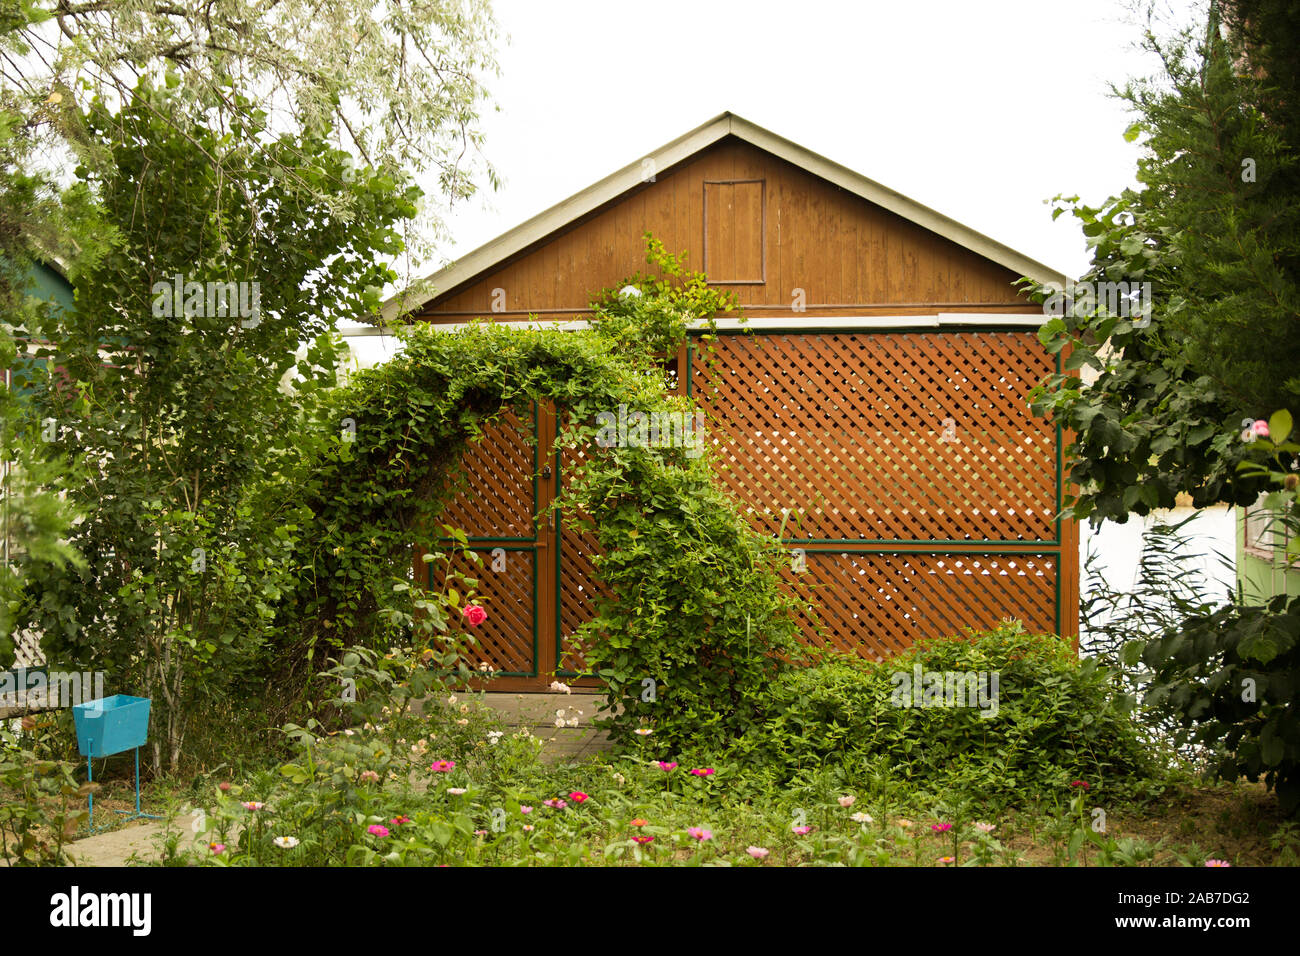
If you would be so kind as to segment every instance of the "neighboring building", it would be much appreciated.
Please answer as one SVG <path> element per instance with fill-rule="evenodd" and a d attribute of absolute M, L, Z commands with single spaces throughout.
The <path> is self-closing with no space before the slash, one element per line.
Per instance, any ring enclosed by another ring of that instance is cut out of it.
<path fill-rule="evenodd" d="M 727 468 L 719 476 L 761 532 L 779 537 L 792 554 L 788 580 L 819 607 L 818 620 L 803 621 L 806 640 L 878 659 L 916 641 L 1018 617 L 1030 630 L 1077 634 L 1078 536 L 1074 522 L 1061 520 L 1062 435 L 1027 409 L 1026 392 L 1058 365 L 1036 339 L 1044 314 L 1012 285 L 1021 275 L 1064 284 L 1065 276 L 868 179 L 728 112 L 477 249 L 429 278 L 432 297 L 388 302 L 382 317 L 391 324 L 403 313 L 451 328 L 472 319 L 582 323 L 592 294 L 644 269 L 647 230 L 716 285 L 736 292 L 751 334 L 723 320 L 712 370 L 698 360 L 698 339 L 674 360 L 679 390 L 695 396 L 718 417 L 708 439 Z M 594 543 L 561 518 L 554 526 L 533 523 L 559 492 L 570 460 L 527 438 L 554 435 L 553 413 L 539 407 L 530 420 L 494 430 L 466 455 L 471 491 L 450 505 L 443 520 L 466 529 L 489 568 L 495 553 L 504 572 L 476 574 L 495 611 L 478 630 L 481 658 L 500 674 L 497 689 L 544 690 L 552 676 L 574 674 L 568 638 L 592 613 Z"/>
<path fill-rule="evenodd" d="M 1266 495 L 1261 495 L 1255 506 L 1237 509 L 1236 559 L 1238 585 L 1242 600 L 1248 603 L 1261 603 L 1276 595 L 1300 596 L 1300 566 L 1288 565 L 1285 549 L 1288 541 L 1288 533 L 1275 512 L 1264 509 L 1260 504 Z"/>

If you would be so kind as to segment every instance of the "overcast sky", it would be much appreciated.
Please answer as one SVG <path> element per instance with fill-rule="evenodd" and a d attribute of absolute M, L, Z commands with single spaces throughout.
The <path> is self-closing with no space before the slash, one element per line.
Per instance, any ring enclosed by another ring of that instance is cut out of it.
<path fill-rule="evenodd" d="M 442 249 L 449 260 L 463 254 L 728 109 L 1067 274 L 1079 274 L 1088 262 L 1082 237 L 1070 216 L 1052 222 L 1046 200 L 1061 192 L 1097 201 L 1132 184 L 1138 148 L 1121 137 L 1131 118 L 1107 86 L 1154 69 L 1134 44 L 1141 33 L 1129 0 L 802 0 L 798 3 L 757 0 L 664 0 L 653 4 L 620 0 L 497 0 L 493 5 L 504 34 L 499 50 L 502 75 L 491 82 L 498 110 L 484 116 L 485 153 L 505 181 L 501 191 L 485 190 L 453 211 L 450 223 L 454 243 Z M 1160 0 L 1164 17 L 1187 23 L 1204 2 Z"/>

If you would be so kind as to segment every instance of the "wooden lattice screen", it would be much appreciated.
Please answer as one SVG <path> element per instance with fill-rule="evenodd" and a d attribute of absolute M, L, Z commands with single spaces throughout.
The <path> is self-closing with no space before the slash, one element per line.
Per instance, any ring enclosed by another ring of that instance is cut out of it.
<path fill-rule="evenodd" d="M 1059 438 L 1055 429 L 1029 413 L 1025 394 L 1055 366 L 1032 331 L 914 331 L 723 334 L 710 353 L 694 350 L 690 389 L 710 416 L 709 433 L 726 487 L 747 510 L 755 529 L 781 537 L 792 553 L 786 583 L 819 607 L 819 618 L 803 621 L 807 641 L 871 657 L 887 656 L 922 638 L 942 636 L 1016 617 L 1035 630 L 1060 632 Z"/>
<path fill-rule="evenodd" d="M 707 350 L 695 340 L 684 376 L 686 387 L 706 411 L 721 481 L 761 533 L 780 537 L 791 554 L 785 584 L 818 608 L 802 622 L 806 641 L 873 658 L 888 656 L 923 638 L 943 636 L 1017 617 L 1033 630 L 1070 633 L 1072 623 L 1063 616 L 1062 570 L 1073 571 L 1072 544 L 1058 520 L 1061 472 L 1059 434 L 1027 409 L 1026 393 L 1056 366 L 1032 331 L 982 329 L 794 332 L 720 335 Z M 478 640 L 470 664 L 488 663 L 502 689 L 543 689 L 556 673 L 564 678 L 582 671 L 569 639 L 593 615 L 595 597 L 603 592 L 591 564 L 598 545 L 562 514 L 548 520 L 549 507 L 584 452 L 548 453 L 556 428 L 553 415 L 539 407 L 529 421 L 508 414 L 466 452 L 462 472 L 466 487 L 442 515 L 445 523 L 465 529 L 483 561 L 475 570 L 490 613 L 486 623 L 472 632 Z"/>

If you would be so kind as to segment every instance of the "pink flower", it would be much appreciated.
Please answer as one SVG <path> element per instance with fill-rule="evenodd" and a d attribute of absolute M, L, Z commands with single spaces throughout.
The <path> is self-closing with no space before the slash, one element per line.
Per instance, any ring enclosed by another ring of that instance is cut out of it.
<path fill-rule="evenodd" d="M 535 826 L 526 824 L 521 828 L 525 831 L 533 831 Z"/>
<path fill-rule="evenodd" d="M 543 805 L 549 808 L 556 809 L 564 809 L 567 805 L 565 800 L 558 798 L 552 798 L 543 801 Z"/>
<path fill-rule="evenodd" d="M 532 806 L 524 806 L 520 805 L 520 813 L 526 815 L 532 812 L 533 808 Z"/>
<path fill-rule="evenodd" d="M 589 799 L 589 795 L 580 791 L 574 791 L 569 794 L 569 798 L 576 804 L 580 804 Z"/>
<path fill-rule="evenodd" d="M 675 762 L 658 761 L 657 764 L 662 771 L 669 772 L 677 768 L 678 764 Z"/>
<path fill-rule="evenodd" d="M 389 836 L 390 832 L 388 828 L 380 824 L 374 824 L 367 827 L 367 832 L 381 838 Z"/>
<path fill-rule="evenodd" d="M 263 809 L 265 805 L 261 802 L 249 801 L 251 802 L 242 802 L 241 805 L 245 808 L 252 811 L 258 811 Z"/>
<path fill-rule="evenodd" d="M 470 604 L 465 606 L 462 613 L 470 626 L 477 626 L 481 624 L 486 620 L 487 616 L 486 610 L 478 605 Z"/>
<path fill-rule="evenodd" d="M 745 850 L 753 859 L 764 859 L 769 855 L 770 851 L 765 848 L 754 846 L 750 846 Z"/>
<path fill-rule="evenodd" d="M 219 789 L 223 792 L 228 792 L 231 788 L 231 783 L 223 781 L 219 785 Z"/>
<path fill-rule="evenodd" d="M 952 829 L 952 823 L 939 823 L 937 824 L 932 824 L 931 828 L 933 832 L 940 833 L 945 832 Z"/>
<path fill-rule="evenodd" d="M 642 845 L 647 844 L 653 841 L 654 837 L 650 835 L 637 835 L 632 837 L 633 841 Z"/>
<path fill-rule="evenodd" d="M 411 822 L 411 818 L 404 815 L 400 815 L 389 820 L 391 825 L 396 827 Z"/>
<path fill-rule="evenodd" d="M 226 845 L 222 843 L 210 843 L 209 847 L 212 853 L 219 856 L 224 853 L 226 849 Z"/>
<path fill-rule="evenodd" d="M 700 777 L 706 777 L 715 773 L 714 768 L 700 768 L 698 769 L 691 769 L 688 773 Z"/>
<path fill-rule="evenodd" d="M 1231 867 L 1230 863 L 1224 860 L 1216 859 L 1207 859 L 1204 865 L 1207 867 Z"/>
<path fill-rule="evenodd" d="M 954 857 L 948 856 L 940 857 L 937 862 L 945 865 L 949 865 L 956 861 L 955 860 Z"/>
<path fill-rule="evenodd" d="M 479 836 L 486 836 L 488 833 L 488 831 L 484 829 L 479 829 L 474 831 L 474 835 Z"/>
<path fill-rule="evenodd" d="M 979 822 L 973 824 L 974 828 L 983 833 L 987 834 L 991 832 L 995 829 L 995 825 Z"/>
<path fill-rule="evenodd" d="M 856 797 L 851 795 L 838 797 L 838 802 L 841 807 L 846 808 L 850 807 L 856 802 Z"/>
<path fill-rule="evenodd" d="M 436 772 L 449 772 L 454 769 L 456 765 L 454 761 L 442 760 L 437 760 L 431 766 L 431 771 Z"/>
<path fill-rule="evenodd" d="M 809 825 L 792 826 L 792 832 L 798 835 L 806 835 L 811 832 L 814 828 Z"/>
<path fill-rule="evenodd" d="M 1085 790 L 1090 789 L 1090 785 L 1085 781 L 1081 780 L 1075 780 L 1071 782 L 1070 786 L 1074 788 L 1081 788 Z"/>
<path fill-rule="evenodd" d="M 712 833 L 708 829 L 697 827 L 692 827 L 687 829 L 688 835 L 698 841 L 706 841 L 712 839 Z"/>
<path fill-rule="evenodd" d="M 378 782 L 380 778 L 378 773 L 372 770 L 365 770 L 359 775 L 359 779 L 366 782 Z"/>
<path fill-rule="evenodd" d="M 1255 421 L 1251 427 L 1252 432 L 1257 436 L 1262 437 L 1269 437 L 1270 433 L 1267 421 L 1260 419 Z"/>

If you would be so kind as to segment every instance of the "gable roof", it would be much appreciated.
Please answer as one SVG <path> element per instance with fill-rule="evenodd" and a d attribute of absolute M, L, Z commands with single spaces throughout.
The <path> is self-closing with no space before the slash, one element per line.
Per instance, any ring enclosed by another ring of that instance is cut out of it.
<path fill-rule="evenodd" d="M 378 320 L 385 324 L 394 322 L 401 314 L 419 309 L 436 297 L 453 290 L 641 184 L 647 161 L 653 161 L 652 169 L 662 173 L 729 136 L 744 141 L 1008 269 L 1043 283 L 1066 283 L 1065 275 L 858 173 L 771 132 L 731 112 L 725 112 L 472 251 L 417 283 L 415 288 L 435 290 L 411 299 L 404 290 L 382 304 Z"/>

